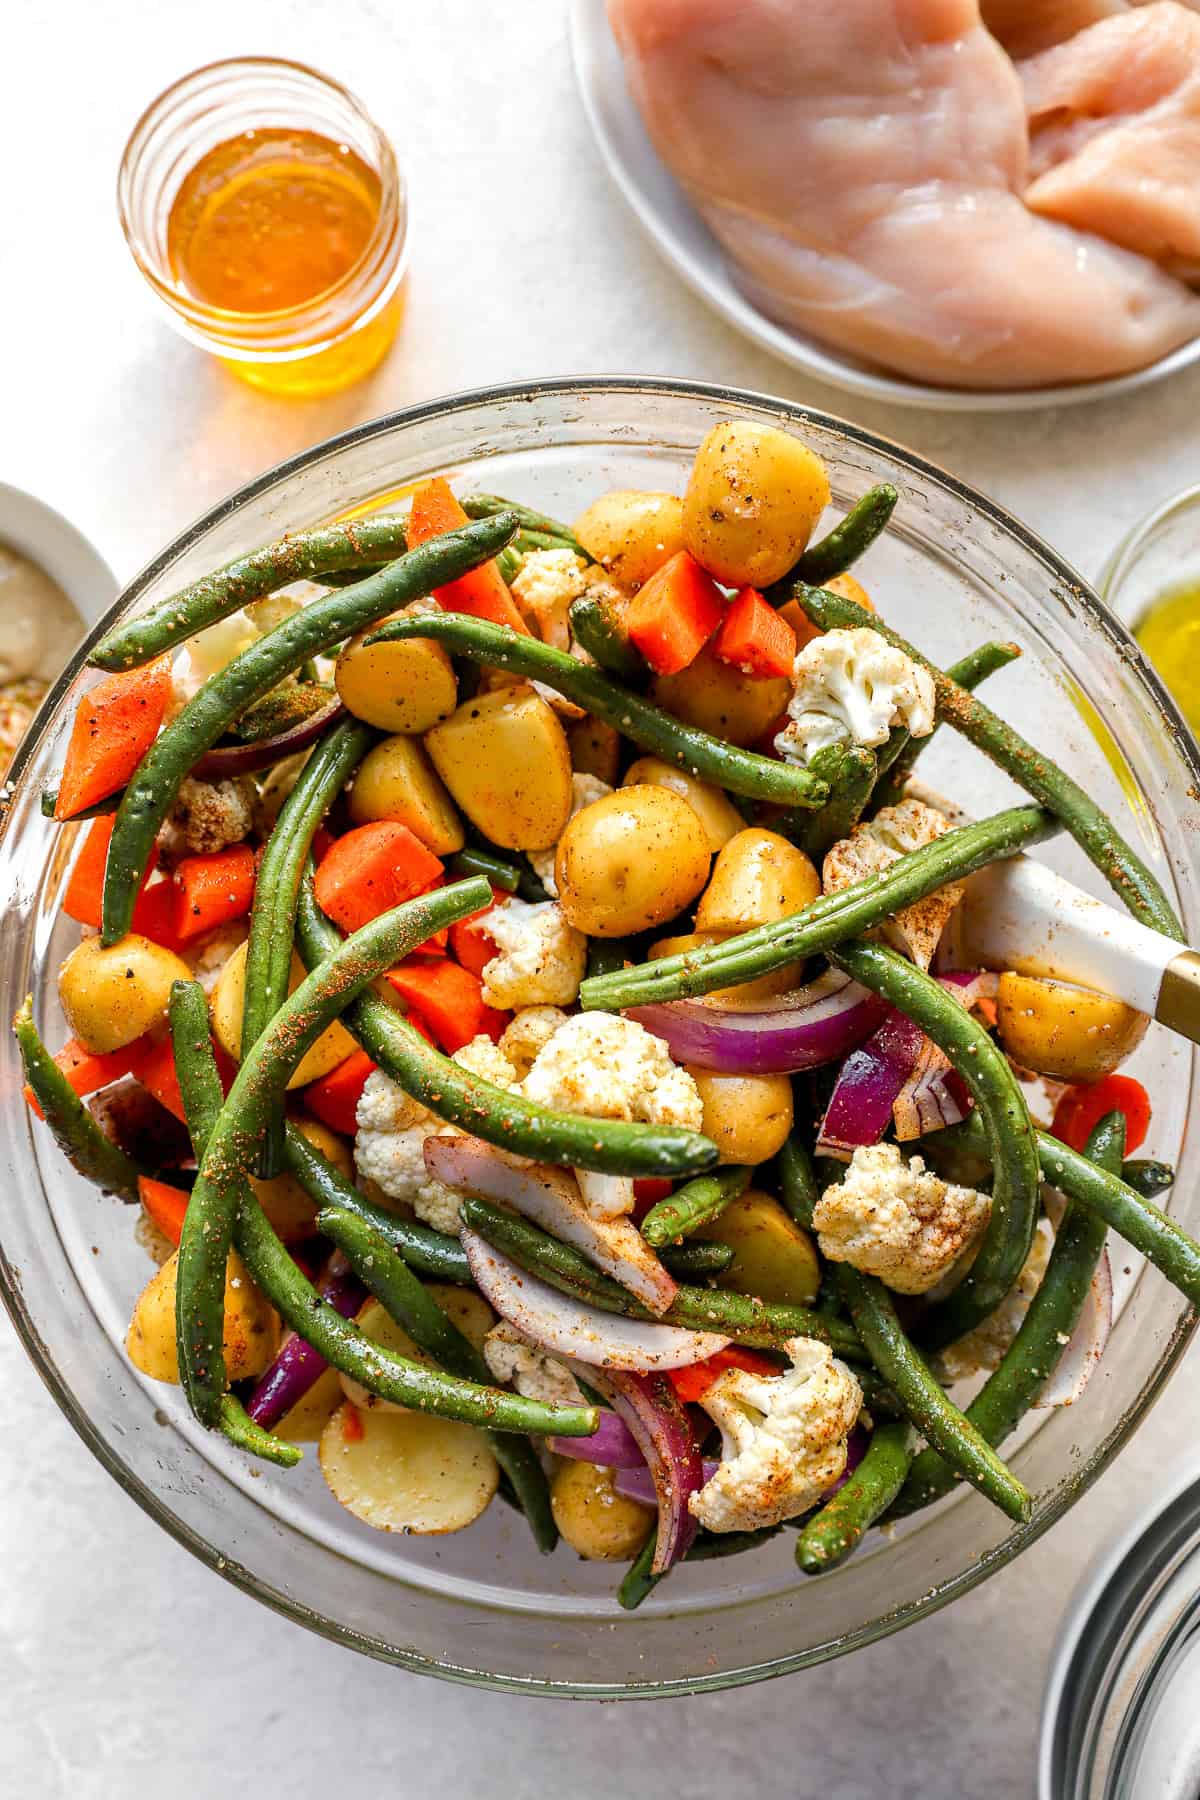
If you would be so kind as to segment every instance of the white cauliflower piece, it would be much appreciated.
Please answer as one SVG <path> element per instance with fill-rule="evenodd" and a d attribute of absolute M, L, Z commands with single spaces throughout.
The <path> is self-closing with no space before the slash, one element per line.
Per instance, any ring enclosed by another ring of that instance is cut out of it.
<path fill-rule="evenodd" d="M 520 1395 L 549 1403 L 576 1405 L 584 1403 L 584 1397 L 569 1368 L 560 1360 L 532 1343 L 507 1321 L 501 1320 L 487 1334 L 483 1343 L 483 1355 L 491 1374 L 499 1383 L 511 1383 Z"/>
<path fill-rule="evenodd" d="M 776 748 L 785 760 L 806 765 L 819 750 L 842 741 L 869 748 L 884 744 L 893 726 L 903 725 L 916 737 L 928 736 L 934 725 L 935 689 L 930 673 L 870 628 L 828 631 L 810 641 L 798 654 L 793 666 L 794 692 L 788 707 L 789 723 L 775 739 Z"/>
<path fill-rule="evenodd" d="M 536 1059 L 521 1088 L 527 1098 L 547 1107 L 595 1117 L 701 1129 L 703 1104 L 693 1076 L 673 1063 L 665 1043 L 632 1019 L 597 1010 L 572 1016 L 556 1031 Z"/>
<path fill-rule="evenodd" d="M 555 901 L 529 903 L 513 897 L 494 907 L 487 915 L 486 929 L 500 953 L 485 965 L 482 975 L 482 996 L 486 1004 L 502 1011 L 536 1005 L 570 1005 L 576 1000 L 586 965 L 586 937 L 570 925 Z"/>
<path fill-rule="evenodd" d="M 543 641 L 563 651 L 569 651 L 570 645 L 569 606 L 588 586 L 588 563 L 568 548 L 532 551 L 525 554 L 520 568 L 511 585 L 511 590 L 522 611 L 531 616 Z"/>
<path fill-rule="evenodd" d="M 247 777 L 212 782 L 189 776 L 181 782 L 175 803 L 162 829 L 161 840 L 170 855 L 185 853 L 199 854 L 220 851 L 245 839 L 253 827 L 257 794 L 254 783 Z"/>
<path fill-rule="evenodd" d="M 191 968 L 194 976 L 206 994 L 212 992 L 225 964 L 248 936 L 248 920 L 239 920 L 221 926 L 184 946 L 183 955 Z"/>
<path fill-rule="evenodd" d="M 572 798 L 569 820 L 588 806 L 613 792 L 612 787 L 597 776 L 588 773 L 576 772 L 572 774 Z M 525 852 L 527 859 L 548 895 L 556 899 L 558 893 L 555 876 L 556 845 L 544 850 Z"/>
<path fill-rule="evenodd" d="M 834 844 L 824 859 L 822 871 L 823 892 L 838 892 L 888 868 L 899 858 L 938 839 L 950 826 L 942 812 L 911 797 L 895 805 L 881 808 L 875 817 L 854 827 L 849 836 Z M 927 970 L 947 923 L 964 892 L 964 883 L 951 882 L 911 905 L 900 909 L 883 927 L 883 936 L 922 968 Z"/>
<path fill-rule="evenodd" d="M 923 1294 L 933 1287 L 967 1251 L 976 1246 L 991 1217 L 991 1198 L 975 1189 L 945 1181 L 927 1169 L 919 1155 L 905 1161 L 897 1144 L 888 1143 L 856 1148 L 842 1183 L 827 1187 L 812 1213 L 821 1251 L 828 1260 L 847 1263 L 878 1278 L 897 1293 Z"/>
<path fill-rule="evenodd" d="M 737 1369 L 727 1370 L 709 1388 L 700 1402 L 722 1432 L 722 1459 L 714 1475 L 689 1501 L 690 1511 L 707 1530 L 718 1532 L 752 1530 L 797 1517 L 817 1503 L 845 1470 L 848 1436 L 862 1407 L 862 1393 L 856 1378 L 820 1341 L 795 1337 L 784 1345 L 792 1367 L 776 1376 L 761 1376 Z"/>
<path fill-rule="evenodd" d="M 375 1182 L 386 1197 L 411 1206 L 419 1219 L 440 1231 L 453 1235 L 458 1232 L 461 1196 L 428 1174 L 423 1154 L 426 1139 L 432 1135 L 458 1135 L 454 1127 L 446 1125 L 378 1069 L 367 1078 L 356 1111 L 355 1165 L 361 1179 Z M 494 1043 L 481 1035 L 455 1053 L 453 1060 L 478 1075 L 510 1090 L 516 1086 L 516 1072 Z"/>
<path fill-rule="evenodd" d="M 551 1006 L 524 1007 L 516 1013 L 499 1040 L 499 1046 L 522 1080 L 528 1073 L 537 1056 L 557 1030 L 566 1022 L 568 1015 L 559 1008 Z"/>
<path fill-rule="evenodd" d="M 1054 1231 L 1048 1218 L 1042 1217 L 1039 1222 L 1030 1251 L 1011 1289 L 997 1308 L 973 1330 L 941 1351 L 937 1359 L 939 1370 L 949 1383 L 965 1380 L 979 1372 L 995 1370 L 1014 1340 L 1044 1276 L 1054 1241 Z"/>

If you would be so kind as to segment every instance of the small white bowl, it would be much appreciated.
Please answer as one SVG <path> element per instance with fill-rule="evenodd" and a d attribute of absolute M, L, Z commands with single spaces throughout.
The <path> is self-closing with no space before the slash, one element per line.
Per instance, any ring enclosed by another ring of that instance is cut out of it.
<path fill-rule="evenodd" d="M 12 547 L 40 566 L 66 593 L 80 615 L 84 627 L 90 628 L 106 611 L 119 591 L 119 582 L 96 548 L 67 518 L 40 499 L 16 487 L 0 482 L 0 541 Z"/>
<path fill-rule="evenodd" d="M 1102 380 L 1034 389 L 982 391 L 923 384 L 892 376 L 772 321 L 741 293 L 731 277 L 724 253 L 655 152 L 626 84 L 620 55 L 607 21 L 605 0 L 571 0 L 570 39 L 574 69 L 586 115 L 611 178 L 652 242 L 692 290 L 740 332 L 786 362 L 842 390 L 876 400 L 923 409 L 982 413 L 1027 410 L 1113 398 L 1166 378 L 1200 360 L 1200 336 L 1139 371 Z"/>

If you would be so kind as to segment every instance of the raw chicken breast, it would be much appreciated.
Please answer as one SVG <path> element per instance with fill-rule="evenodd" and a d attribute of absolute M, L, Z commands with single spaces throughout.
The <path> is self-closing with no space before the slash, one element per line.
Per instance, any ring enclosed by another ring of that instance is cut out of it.
<path fill-rule="evenodd" d="M 1023 58 L 1062 42 L 1100 20 L 1125 14 L 1148 0 L 980 0 L 983 22 L 1013 57 Z M 1200 7 L 1200 0 L 1189 0 L 1189 4 Z"/>
<path fill-rule="evenodd" d="M 1200 17 L 1172 0 L 1158 0 L 1142 9 L 1102 22 L 1021 65 L 1030 119 L 1033 182 L 1024 193 L 1027 205 L 1041 214 L 1096 233 L 1157 260 L 1186 277 L 1200 272 Z"/>
<path fill-rule="evenodd" d="M 803 332 L 920 380 L 977 388 L 1034 386 L 1111 375 L 1143 366 L 1200 332 L 1200 301 L 1142 258 L 1030 213 L 1019 198 L 1027 177 L 1027 132 L 1021 82 L 1011 62 L 980 22 L 976 0 L 739 0 L 608 0 L 632 92 L 655 145 L 726 250 L 742 287 L 762 310 Z"/>

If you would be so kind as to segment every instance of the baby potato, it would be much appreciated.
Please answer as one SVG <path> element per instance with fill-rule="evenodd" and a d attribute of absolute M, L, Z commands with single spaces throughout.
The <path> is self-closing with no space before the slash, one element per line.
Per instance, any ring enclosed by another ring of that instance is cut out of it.
<path fill-rule="evenodd" d="M 427 734 L 426 747 L 439 776 L 462 811 L 481 832 L 500 848 L 523 850 L 548 849 L 557 842 L 570 814 L 572 799 L 572 761 L 563 727 L 550 705 L 530 687 L 520 685 L 477 695 Z"/>
<path fill-rule="evenodd" d="M 91 1051 L 104 1054 L 127 1046 L 165 1017 L 172 984 L 177 980 L 191 980 L 192 971 L 179 956 L 138 933 L 129 933 L 107 949 L 98 936 L 83 940 L 62 963 L 58 976 L 59 997 L 71 1031 Z"/>
<path fill-rule="evenodd" d="M 709 644 L 705 646 L 688 667 L 675 674 L 658 676 L 652 684 L 651 695 L 655 703 L 684 722 L 741 747 L 755 744 L 784 713 L 792 693 L 792 683 L 785 677 L 760 678 L 748 676 L 716 658 Z"/>
<path fill-rule="evenodd" d="M 787 1074 L 733 1075 L 688 1065 L 703 1103 L 702 1131 L 718 1145 L 720 1164 L 758 1165 L 776 1154 L 787 1139 L 793 1124 L 793 1103 L 791 1081 Z"/>
<path fill-rule="evenodd" d="M 614 1471 L 580 1460 L 564 1459 L 551 1480 L 551 1506 L 555 1522 L 565 1542 L 581 1556 L 591 1560 L 631 1560 L 646 1541 L 656 1516 L 652 1509 L 615 1492 Z"/>
<path fill-rule="evenodd" d="M 318 1208 L 297 1179 L 287 1173 L 268 1179 L 250 1176 L 250 1183 L 274 1229 L 285 1243 L 298 1243 L 313 1235 Z M 298 1118 L 293 1121 L 297 1130 L 349 1180 L 354 1178 L 353 1158 L 344 1140 L 322 1123 L 311 1118 Z"/>
<path fill-rule="evenodd" d="M 782 578 L 799 558 L 831 496 L 825 465 L 799 438 L 772 426 L 744 420 L 720 423 L 707 434 L 697 452 L 683 502 L 683 532 L 686 549 L 721 583 L 736 588 L 748 584 L 760 589 Z"/>
<path fill-rule="evenodd" d="M 675 764 L 655 756 L 644 756 L 631 764 L 623 779 L 622 786 L 646 785 L 661 786 L 681 795 L 693 808 L 701 822 L 710 852 L 716 852 L 743 827 L 744 819 L 722 789 L 702 782 Z"/>
<path fill-rule="evenodd" d="M 819 1263 L 811 1237 L 794 1222 L 777 1200 L 753 1188 L 734 1199 L 720 1215 L 692 1235 L 727 1245 L 734 1250 L 734 1261 L 716 1278 L 717 1284 L 767 1300 L 812 1306 L 820 1284 Z"/>
<path fill-rule="evenodd" d="M 245 974 L 248 945 L 243 941 L 224 963 L 210 998 L 210 1011 L 214 1032 L 221 1047 L 234 1061 L 240 1061 L 242 1021 L 244 1008 Z M 329 1073 L 357 1048 L 345 1027 L 335 1020 L 306 1053 L 288 1083 L 289 1089 L 299 1088 Z M 298 955 L 293 951 L 289 981 L 289 992 L 293 992 L 305 978 L 306 970 Z"/>
<path fill-rule="evenodd" d="M 349 797 L 349 813 L 356 824 L 393 820 L 405 824 L 433 854 L 445 857 L 462 849 L 465 842 L 464 830 L 449 795 L 420 743 L 410 736 L 394 735 L 373 746 L 359 767 Z"/>
<path fill-rule="evenodd" d="M 761 828 L 742 828 L 718 853 L 708 885 L 700 899 L 694 920 L 698 931 L 738 932 L 783 919 L 809 905 L 821 892 L 821 879 L 810 858 L 780 834 Z"/>
<path fill-rule="evenodd" d="M 231 1382 L 257 1377 L 266 1370 L 278 1350 L 280 1338 L 279 1318 L 253 1280 L 238 1253 L 230 1252 L 227 1265 L 225 1296 L 224 1349 L 228 1377 Z M 126 1339 L 126 1350 L 135 1367 L 152 1379 L 179 1384 L 176 1338 L 176 1290 L 178 1255 L 175 1251 L 151 1279 L 137 1301 Z"/>
<path fill-rule="evenodd" d="M 579 811 L 564 830 L 556 855 L 555 875 L 560 905 L 571 925 L 591 936 L 618 937 L 648 929 L 675 916 L 701 891 L 707 877 L 710 859 L 705 831 L 694 809 L 681 796 L 662 786 L 645 785 L 620 788 Z"/>
<path fill-rule="evenodd" d="M 614 582 L 629 591 L 637 590 L 666 562 L 683 548 L 683 503 L 673 494 L 619 489 L 599 497 L 577 520 L 573 531 L 590 556 L 604 567 Z"/>
<path fill-rule="evenodd" d="M 712 990 L 707 998 L 720 1004 L 751 1009 L 800 985 L 803 964 L 792 962 L 770 973 L 738 985 Z M 699 949 L 725 940 L 731 933 L 709 930 L 658 940 L 647 950 L 647 960 L 654 960 Z"/>
<path fill-rule="evenodd" d="M 328 1366 L 308 1390 L 272 1429 L 276 1435 L 291 1443 L 317 1443 L 331 1417 L 344 1400 L 337 1370 Z"/>
<path fill-rule="evenodd" d="M 340 698 L 352 714 L 384 731 L 414 735 L 421 734 L 453 712 L 457 699 L 457 681 L 449 655 L 438 642 L 422 638 L 367 645 L 364 640 L 388 621 L 380 621 L 357 634 L 340 653 L 335 669 L 335 682 Z M 392 617 L 410 616 L 416 608 L 407 608 Z"/>
<path fill-rule="evenodd" d="M 499 1467 L 483 1432 L 469 1424 L 417 1412 L 361 1412 L 347 1401 L 334 1413 L 320 1436 L 319 1457 L 323 1474 L 336 1499 L 355 1516 L 375 1529 L 432 1535 L 460 1531 L 481 1515 L 495 1494 L 499 1481 Z"/>
<path fill-rule="evenodd" d="M 997 1031 L 1006 1053 L 1018 1064 L 1059 1080 L 1074 1082 L 1095 1081 L 1115 1070 L 1141 1043 L 1149 1022 L 1148 1017 L 1111 996 L 1059 982 L 1007 972 L 1000 977 L 997 999 Z"/>
<path fill-rule="evenodd" d="M 567 737 L 572 765 L 575 772 L 592 775 L 612 786 L 616 783 L 620 758 L 620 737 L 615 728 L 586 714 L 582 719 L 570 723 L 567 728 Z"/>

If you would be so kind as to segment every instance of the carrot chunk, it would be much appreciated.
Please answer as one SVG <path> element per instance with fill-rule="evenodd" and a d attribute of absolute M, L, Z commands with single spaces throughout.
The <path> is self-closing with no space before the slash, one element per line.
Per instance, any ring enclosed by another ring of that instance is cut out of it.
<path fill-rule="evenodd" d="M 332 1071 L 304 1089 L 304 1105 L 315 1117 L 335 1131 L 352 1137 L 357 1129 L 357 1105 L 367 1081 L 377 1066 L 364 1051 L 356 1049 Z"/>
<path fill-rule="evenodd" d="M 352 933 L 391 908 L 428 890 L 442 873 L 442 864 L 403 823 L 379 821 L 355 828 L 338 839 L 328 851 L 315 875 L 314 892 L 321 909 L 347 933 Z"/>
<path fill-rule="evenodd" d="M 83 1098 L 135 1072 L 146 1049 L 147 1040 L 143 1037 L 116 1051 L 100 1053 L 90 1051 L 77 1038 L 73 1038 L 54 1056 L 54 1061 L 78 1096 Z M 26 1101 L 38 1117 L 43 1117 L 42 1109 L 28 1084 L 24 1089 Z"/>
<path fill-rule="evenodd" d="M 465 613 L 528 634 L 528 629 L 494 560 L 479 566 L 453 582 L 433 591 L 443 610 Z M 411 548 L 470 523 L 468 517 L 444 479 L 434 478 L 417 489 L 413 497 L 408 533 Z"/>
<path fill-rule="evenodd" d="M 712 649 L 716 658 L 751 677 L 774 678 L 791 676 L 796 650 L 796 635 L 790 624 L 753 587 L 744 586 L 735 596 L 714 638 Z"/>
<path fill-rule="evenodd" d="M 183 942 L 246 916 L 253 906 L 256 866 L 254 852 L 247 845 L 236 845 L 214 853 L 198 854 L 181 859 L 173 872 L 176 894 L 175 934 Z"/>
<path fill-rule="evenodd" d="M 726 604 L 716 583 L 687 551 L 679 551 L 651 576 L 630 603 L 626 620 L 629 637 L 655 672 L 662 675 L 674 674 L 689 666 L 723 620 Z"/>
<path fill-rule="evenodd" d="M 479 978 L 446 958 L 411 957 L 387 974 L 388 981 L 412 1012 L 414 1024 L 423 1021 L 444 1053 L 452 1054 L 482 1033 L 496 1040 L 503 1033 L 510 1016 L 484 1004 Z"/>
<path fill-rule="evenodd" d="M 138 1176 L 139 1197 L 144 1211 L 150 1220 L 175 1247 L 179 1247 L 189 1197 L 187 1192 L 150 1177 Z"/>
<path fill-rule="evenodd" d="M 63 912 L 81 924 L 97 927 L 101 924 L 103 887 L 109 846 L 115 821 L 115 815 L 105 815 L 91 822 L 63 898 Z M 147 869 L 147 879 L 158 862 L 158 850 L 156 845 L 152 850 Z"/>
<path fill-rule="evenodd" d="M 81 696 L 76 712 L 57 795 L 55 818 L 61 822 L 109 796 L 127 783 L 160 729 L 171 687 L 171 660 L 164 656 L 142 667 L 107 677 Z"/>
<path fill-rule="evenodd" d="M 685 1402 L 698 1402 L 725 1370 L 736 1369 L 767 1376 L 778 1375 L 779 1365 L 751 1350 L 731 1346 L 700 1362 L 682 1368 L 666 1371 L 678 1397 Z"/>

